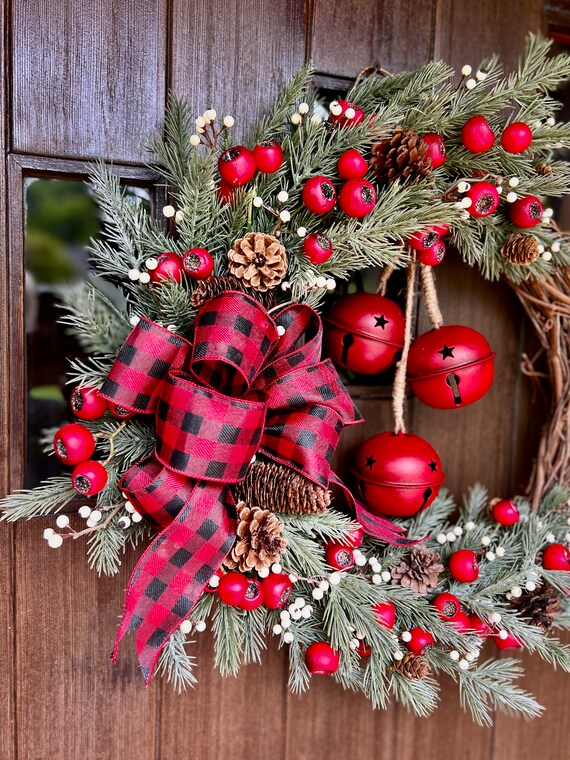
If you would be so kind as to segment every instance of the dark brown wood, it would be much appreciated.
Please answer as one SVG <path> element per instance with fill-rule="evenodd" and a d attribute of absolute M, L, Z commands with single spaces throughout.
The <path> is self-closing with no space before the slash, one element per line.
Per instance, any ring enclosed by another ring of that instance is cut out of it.
<path fill-rule="evenodd" d="M 166 0 L 100 0 L 88 3 L 31 1 L 12 3 L 12 150 L 58 157 L 101 157 L 120 162 L 139 162 L 149 159 L 143 147 L 149 135 L 161 122 L 165 97 L 166 23 Z"/>

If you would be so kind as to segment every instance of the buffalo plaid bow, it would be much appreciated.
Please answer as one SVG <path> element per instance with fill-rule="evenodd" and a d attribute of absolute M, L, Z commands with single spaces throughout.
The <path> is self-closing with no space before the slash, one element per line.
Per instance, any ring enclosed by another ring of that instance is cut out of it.
<path fill-rule="evenodd" d="M 246 294 L 230 291 L 212 298 L 203 305 L 195 319 L 193 343 L 144 318 L 129 335 L 102 387 L 103 396 L 121 406 L 145 414 L 155 414 L 157 439 L 155 455 L 140 462 L 125 473 L 119 485 L 142 514 L 162 531 L 142 555 L 128 584 L 123 617 L 118 631 L 114 660 L 123 634 L 135 628 L 139 660 L 147 685 L 165 642 L 192 610 L 209 580 L 220 566 L 235 541 L 235 510 L 230 485 L 243 479 L 253 457 L 258 451 L 304 475 L 316 484 L 326 487 L 331 477 L 330 466 L 342 427 L 363 421 L 330 361 L 320 361 L 322 329 L 318 314 L 305 305 L 292 305 L 281 310 L 274 321 L 260 304 Z M 391 523 L 370 514 L 360 503 L 354 501 L 358 517 L 366 531 L 391 543 L 406 543 L 404 531 Z"/>

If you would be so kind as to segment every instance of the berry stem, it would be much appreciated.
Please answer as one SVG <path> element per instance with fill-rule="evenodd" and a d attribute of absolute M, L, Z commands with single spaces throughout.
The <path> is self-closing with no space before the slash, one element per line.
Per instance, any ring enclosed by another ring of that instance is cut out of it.
<path fill-rule="evenodd" d="M 122 508 L 123 504 L 121 503 L 108 508 L 110 512 L 104 521 L 92 527 L 86 528 L 80 531 L 76 531 L 69 526 L 67 530 L 70 532 L 61 534 L 64 539 L 74 538 L 74 540 L 81 537 L 106 528 L 117 513 Z"/>
<path fill-rule="evenodd" d="M 114 454 L 115 448 L 114 440 L 117 435 L 123 430 L 127 423 L 126 421 L 123 421 L 116 429 L 113 433 L 108 433 L 102 432 L 95 434 L 95 438 L 106 438 L 109 442 L 109 455 L 102 463 L 105 467 L 111 460 Z"/>

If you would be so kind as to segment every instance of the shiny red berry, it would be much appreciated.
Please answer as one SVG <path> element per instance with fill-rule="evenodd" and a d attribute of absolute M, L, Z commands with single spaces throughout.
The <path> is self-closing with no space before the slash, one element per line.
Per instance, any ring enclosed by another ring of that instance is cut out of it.
<path fill-rule="evenodd" d="M 235 194 L 235 188 L 226 182 L 221 180 L 218 185 L 217 190 L 218 196 L 222 204 L 225 205 L 230 203 L 234 200 Z"/>
<path fill-rule="evenodd" d="M 513 224 L 521 228 L 531 228 L 540 223 L 543 217 L 544 207 L 540 200 L 534 196 L 529 195 L 515 201 L 510 207 L 509 214 L 511 220 Z"/>
<path fill-rule="evenodd" d="M 352 102 L 345 100 L 339 100 L 336 107 L 331 110 L 329 118 L 329 122 L 337 126 L 355 126 L 359 124 L 363 121 L 365 115 L 361 108 Z M 337 114 L 333 112 L 337 110 Z"/>
<path fill-rule="evenodd" d="M 307 648 L 305 655 L 305 663 L 308 670 L 312 675 L 330 675 L 338 670 L 340 659 L 338 652 L 327 642 L 315 642 Z"/>
<path fill-rule="evenodd" d="M 470 622 L 469 617 L 464 611 L 460 611 L 452 618 L 447 621 L 459 632 L 465 634 L 470 630 Z"/>
<path fill-rule="evenodd" d="M 470 631 L 476 635 L 482 638 L 487 638 L 491 633 L 491 631 L 487 624 L 477 615 L 477 614 L 473 613 L 469 615 L 469 623 Z"/>
<path fill-rule="evenodd" d="M 153 283 L 158 283 L 166 279 L 170 279 L 180 283 L 183 274 L 181 257 L 175 253 L 171 252 L 165 252 L 156 257 L 157 267 L 149 271 L 150 278 Z"/>
<path fill-rule="evenodd" d="M 358 646 L 356 650 L 357 654 L 362 658 L 366 658 L 370 657 L 371 653 L 371 647 L 363 640 L 359 640 Z"/>
<path fill-rule="evenodd" d="M 374 616 L 378 624 L 388 629 L 392 629 L 394 627 L 396 618 L 396 611 L 393 603 L 389 601 L 375 603 L 373 609 Z"/>
<path fill-rule="evenodd" d="M 417 231 L 404 242 L 416 251 L 421 251 L 430 249 L 438 240 L 440 236 L 434 228 L 430 228 Z"/>
<path fill-rule="evenodd" d="M 337 169 L 340 178 L 344 180 L 363 178 L 367 173 L 369 166 L 365 158 L 355 149 L 349 149 L 340 156 L 337 163 Z"/>
<path fill-rule="evenodd" d="M 353 179 L 346 182 L 341 189 L 339 197 L 340 208 L 349 216 L 355 218 L 361 218 L 367 215 L 374 209 L 376 201 L 376 192 L 372 184 L 366 180 L 362 179 Z"/>
<path fill-rule="evenodd" d="M 424 143 L 428 145 L 427 155 L 431 160 L 431 166 L 435 169 L 444 164 L 446 160 L 446 150 L 444 142 L 440 134 L 434 133 L 430 133 L 425 135 L 421 138 Z"/>
<path fill-rule="evenodd" d="M 85 426 L 75 423 L 65 425 L 57 431 L 53 439 L 53 444 L 54 450 L 57 456 L 64 464 L 71 465 L 76 465 L 89 459 L 93 453 L 95 448 L 95 440 L 93 435 Z"/>
<path fill-rule="evenodd" d="M 81 463 L 76 466 L 73 471 L 71 477 L 73 487 L 77 492 L 83 496 L 90 496 L 95 495 L 101 492 L 107 484 L 108 476 L 107 472 L 104 466 L 98 461 L 89 460 Z"/>
<path fill-rule="evenodd" d="M 418 261 L 427 266 L 437 266 L 443 261 L 446 251 L 446 246 L 441 240 L 437 240 L 430 248 L 420 251 L 418 251 L 417 256 Z"/>
<path fill-rule="evenodd" d="M 187 250 L 182 256 L 182 267 L 185 274 L 192 279 L 197 280 L 204 279 L 212 274 L 214 266 L 214 261 L 212 256 L 206 249 L 199 247 Z"/>
<path fill-rule="evenodd" d="M 238 606 L 242 609 L 249 611 L 257 609 L 263 602 L 263 596 L 261 583 L 255 579 L 248 579 L 248 587 L 244 597 Z"/>
<path fill-rule="evenodd" d="M 109 401 L 108 406 L 110 412 L 113 417 L 124 420 L 132 418 L 137 412 L 133 411 Z"/>
<path fill-rule="evenodd" d="M 520 153 L 527 149 L 532 144 L 532 132 L 529 126 L 523 122 L 515 122 L 508 125 L 504 130 L 501 136 L 501 144 L 505 151 L 512 153 Z"/>
<path fill-rule="evenodd" d="M 275 141 L 267 141 L 254 146 L 253 153 L 257 168 L 261 173 L 270 174 L 275 172 L 282 166 L 284 159 L 284 154 L 281 145 Z"/>
<path fill-rule="evenodd" d="M 339 543 L 329 543 L 326 548 L 325 554 L 325 558 L 328 565 L 338 570 L 347 570 L 354 565 L 354 556 L 351 548 L 348 547 Z"/>
<path fill-rule="evenodd" d="M 324 214 L 330 211 L 334 208 L 336 200 L 336 191 L 330 179 L 323 176 L 311 177 L 305 184 L 302 193 L 302 200 L 305 206 L 312 212 L 318 214 Z"/>
<path fill-rule="evenodd" d="M 426 654 L 433 646 L 434 642 L 434 639 L 431 633 L 419 627 L 414 627 L 409 632 L 411 636 L 411 639 L 405 643 L 408 650 L 419 656 Z"/>
<path fill-rule="evenodd" d="M 484 116 L 476 115 L 471 118 L 464 124 L 461 137 L 464 147 L 471 152 L 476 153 L 481 153 L 490 149 L 493 145 L 495 141 L 495 135 Z"/>
<path fill-rule="evenodd" d="M 357 548 L 361 546 L 364 538 L 364 532 L 362 527 L 358 526 L 344 535 L 343 539 L 338 542 L 353 549 Z"/>
<path fill-rule="evenodd" d="M 448 234 L 450 230 L 450 226 L 446 224 L 436 224 L 438 225 L 434 225 L 431 229 L 435 232 L 436 232 L 439 237 L 443 237 L 447 235 Z"/>
<path fill-rule="evenodd" d="M 492 516 L 495 521 L 504 526 L 511 526 L 517 523 L 520 519 L 520 515 L 516 505 L 513 501 L 504 499 L 495 503 L 492 507 Z"/>
<path fill-rule="evenodd" d="M 224 576 L 224 573 L 220 567 L 208 582 L 204 588 L 204 591 L 208 593 L 215 593 L 218 591 L 219 583 L 220 579 Z M 212 579 L 214 578 L 219 579 L 215 583 L 215 585 L 212 585 Z"/>
<path fill-rule="evenodd" d="M 331 240 L 325 235 L 321 233 L 311 233 L 304 239 L 302 247 L 305 255 L 312 263 L 318 265 L 327 261 L 331 256 L 333 252 L 333 248 Z"/>
<path fill-rule="evenodd" d="M 545 569 L 550 570 L 570 571 L 570 552 L 567 547 L 559 543 L 552 543 L 543 550 L 542 557 L 542 565 Z"/>
<path fill-rule="evenodd" d="M 478 578 L 479 572 L 479 567 L 476 555 L 473 551 L 467 550 L 460 550 L 451 554 L 448 561 L 448 568 L 452 577 L 459 582 L 468 583 L 474 582 Z"/>
<path fill-rule="evenodd" d="M 253 153 L 247 148 L 243 146 L 234 146 L 221 154 L 218 160 L 218 168 L 221 178 L 232 187 L 241 186 L 250 181 L 253 177 L 257 168 L 255 159 Z"/>
<path fill-rule="evenodd" d="M 495 211 L 499 204 L 500 197 L 496 186 L 488 182 L 477 182 L 472 185 L 465 195 L 465 197 L 471 198 L 472 204 L 467 210 L 470 215 L 474 217 L 486 217 Z"/>
<path fill-rule="evenodd" d="M 522 648 L 524 646 L 523 642 L 512 634 L 509 632 L 506 638 L 501 638 L 497 635 L 493 635 L 493 640 L 496 646 L 500 650 L 506 650 L 518 648 Z"/>
<path fill-rule="evenodd" d="M 290 597 L 292 592 L 292 583 L 288 575 L 283 573 L 270 573 L 270 575 L 263 579 L 261 584 L 264 604 L 271 609 L 277 609 L 282 607 L 286 604 Z"/>
<path fill-rule="evenodd" d="M 100 418 L 107 410 L 107 401 L 100 393 L 98 389 L 87 387 L 76 387 L 72 392 L 70 402 L 71 408 L 73 412 L 79 419 L 86 420 L 92 420 Z"/>
<path fill-rule="evenodd" d="M 454 595 L 448 592 L 444 592 L 436 596 L 432 603 L 435 606 L 443 620 L 451 620 L 460 611 L 461 607 L 459 599 Z"/>
<path fill-rule="evenodd" d="M 249 587 L 249 579 L 241 573 L 233 571 L 226 574 L 221 577 L 218 587 L 218 594 L 221 601 L 230 606 L 238 606 L 242 604 Z"/>

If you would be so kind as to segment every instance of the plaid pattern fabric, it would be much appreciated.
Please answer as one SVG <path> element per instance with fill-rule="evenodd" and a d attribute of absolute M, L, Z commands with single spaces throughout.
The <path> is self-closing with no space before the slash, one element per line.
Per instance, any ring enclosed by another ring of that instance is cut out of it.
<path fill-rule="evenodd" d="M 330 464 L 342 427 L 363 421 L 329 360 L 320 363 L 322 329 L 319 315 L 304 304 L 283 308 L 274 322 L 262 306 L 244 293 L 228 291 L 208 300 L 195 319 L 193 345 L 147 320 L 141 320 L 128 337 L 103 387 L 103 395 L 123 407 L 146 413 L 155 412 L 157 437 L 156 455 L 137 464 L 123 475 L 120 486 L 150 523 L 163 530 L 142 556 L 130 580 L 116 646 L 127 631 L 135 630 L 140 665 L 148 683 L 164 642 L 191 612 L 210 577 L 216 572 L 235 540 L 233 501 L 227 485 L 243 479 L 256 450 L 291 467 L 325 488 L 331 477 Z M 402 530 L 385 520 L 372 517 L 366 524 L 372 534 L 398 544 L 405 541 Z M 285 334 L 278 336 L 278 325 L 285 327 Z"/>

